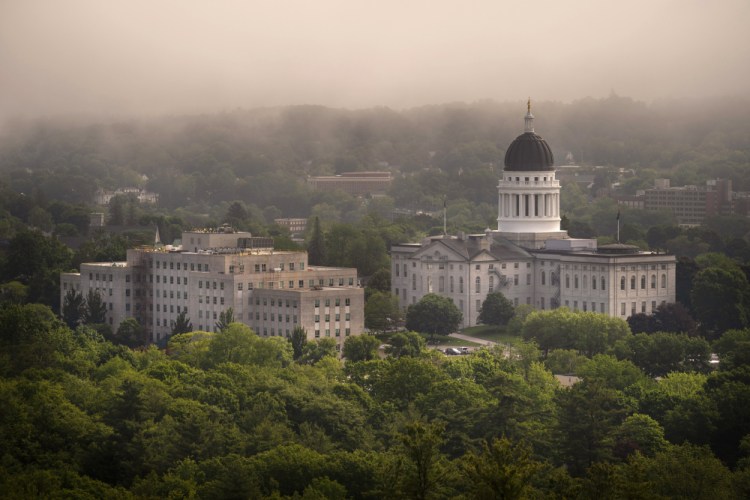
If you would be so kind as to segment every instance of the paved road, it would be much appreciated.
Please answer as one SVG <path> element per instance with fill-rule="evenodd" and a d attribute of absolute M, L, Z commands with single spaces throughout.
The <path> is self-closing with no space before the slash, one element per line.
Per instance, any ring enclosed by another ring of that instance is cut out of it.
<path fill-rule="evenodd" d="M 497 345 L 496 342 L 478 338 L 469 336 L 463 334 L 457 333 L 452 333 L 448 336 L 462 340 L 476 343 L 480 345 L 491 346 Z"/>

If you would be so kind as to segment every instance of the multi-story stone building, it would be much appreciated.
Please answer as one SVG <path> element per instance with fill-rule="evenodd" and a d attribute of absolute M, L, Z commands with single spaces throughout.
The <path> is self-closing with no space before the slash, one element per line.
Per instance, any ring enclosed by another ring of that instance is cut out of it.
<path fill-rule="evenodd" d="M 289 336 L 296 325 L 305 328 L 309 339 L 334 338 L 339 348 L 346 337 L 364 332 L 364 293 L 358 283 L 356 269 L 309 266 L 306 252 L 273 250 L 270 238 L 253 238 L 250 233 L 238 232 L 225 227 L 215 230 L 183 231 L 181 248 L 158 246 L 129 249 L 126 262 L 80 264 L 80 273 L 65 273 L 61 275 L 61 297 L 72 287 L 85 295 L 91 290 L 99 292 L 107 306 L 107 321 L 115 330 L 124 319 L 133 317 L 149 332 L 154 342 L 160 342 L 170 335 L 173 322 L 183 309 L 197 330 L 215 331 L 220 313 L 231 307 L 236 321 L 245 323 L 261 336 Z"/>
<path fill-rule="evenodd" d="M 622 195 L 616 197 L 617 203 L 621 205 L 653 211 L 671 211 L 680 226 L 691 227 L 702 225 L 706 218 L 719 215 L 729 215 L 733 214 L 747 216 L 748 212 L 746 200 L 749 193 L 737 192 L 732 191 L 732 181 L 728 179 L 708 179 L 704 185 L 671 186 L 668 178 L 655 179 L 653 188 L 640 191 L 634 196 Z"/>
<path fill-rule="evenodd" d="M 498 230 L 476 235 L 446 235 L 428 238 L 419 243 L 392 245 L 392 290 L 403 308 L 415 303 L 428 293 L 435 293 L 451 298 L 463 314 L 463 326 L 476 326 L 481 306 L 488 293 L 500 291 L 516 305 L 527 304 L 539 309 L 550 309 L 563 306 L 576 310 L 597 312 L 625 319 L 634 313 L 651 313 L 659 304 L 675 300 L 675 259 L 672 255 L 641 251 L 635 246 L 616 244 L 598 247 L 596 240 L 569 238 L 565 231 L 560 230 L 559 183 L 555 177 L 554 159 L 547 143 L 534 132 L 533 117 L 529 107 L 524 134 L 515 139 L 506 151 L 504 171 L 498 185 Z"/>

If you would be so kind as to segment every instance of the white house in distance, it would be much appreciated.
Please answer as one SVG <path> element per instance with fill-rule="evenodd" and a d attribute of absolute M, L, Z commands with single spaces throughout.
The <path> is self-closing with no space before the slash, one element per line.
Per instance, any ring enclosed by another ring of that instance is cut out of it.
<path fill-rule="evenodd" d="M 574 310 L 591 311 L 625 319 L 635 313 L 650 313 L 661 304 L 675 301 L 675 256 L 668 254 L 642 251 L 635 246 L 620 244 L 598 246 L 595 239 L 572 239 L 560 227 L 560 185 L 555 176 L 554 158 L 546 141 L 534 132 L 534 119 L 529 106 L 525 119 L 525 131 L 512 142 L 506 152 L 502 176 L 498 184 L 498 230 L 486 230 L 484 234 L 470 235 L 463 234 L 429 237 L 418 243 L 405 243 L 392 246 L 392 291 L 403 308 L 415 303 L 428 293 L 434 293 L 450 298 L 463 313 L 463 327 L 477 325 L 481 306 L 488 293 L 500 291 L 516 305 L 528 304 L 538 309 L 551 309 L 564 306 Z"/>

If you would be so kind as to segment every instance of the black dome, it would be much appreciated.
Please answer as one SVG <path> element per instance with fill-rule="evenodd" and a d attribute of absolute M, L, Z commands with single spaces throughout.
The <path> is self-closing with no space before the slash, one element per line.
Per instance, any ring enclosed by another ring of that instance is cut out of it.
<path fill-rule="evenodd" d="M 504 162 L 506 171 L 554 171 L 554 157 L 546 141 L 540 136 L 533 132 L 525 132 L 514 140 L 507 149 Z"/>

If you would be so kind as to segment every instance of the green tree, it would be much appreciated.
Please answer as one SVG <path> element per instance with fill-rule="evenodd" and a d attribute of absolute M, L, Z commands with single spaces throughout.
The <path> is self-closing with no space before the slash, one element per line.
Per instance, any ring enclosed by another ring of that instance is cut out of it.
<path fill-rule="evenodd" d="M 421 335 L 415 332 L 399 332 L 392 335 L 389 340 L 389 345 L 386 349 L 386 353 L 394 357 L 399 358 L 403 356 L 417 357 L 421 354 L 425 347 L 425 340 Z"/>
<path fill-rule="evenodd" d="M 76 328 L 82 321 L 83 323 L 86 313 L 86 305 L 82 294 L 78 291 L 72 288 L 66 292 L 63 303 L 62 312 L 62 320 L 71 328 Z"/>
<path fill-rule="evenodd" d="M 559 409 L 558 431 L 561 437 L 561 451 L 563 459 L 573 474 L 580 475 L 593 463 L 611 458 L 611 449 L 609 438 L 613 431 L 621 425 L 629 410 L 621 392 L 607 387 L 597 381 L 584 381 L 574 385 L 568 390 L 559 392 L 555 398 Z"/>
<path fill-rule="evenodd" d="M 67 271 L 70 265 L 71 253 L 69 249 L 55 238 L 50 238 L 37 231 L 23 229 L 17 232 L 15 236 L 8 242 L 3 269 L 2 281 L 16 280 L 28 286 L 28 301 L 47 304 L 56 311 L 60 311 L 59 275 L 61 271 Z"/>
<path fill-rule="evenodd" d="M 329 338 L 324 338 L 311 342 L 307 342 L 304 346 L 302 355 L 296 360 L 301 364 L 306 364 L 313 365 L 325 357 L 329 357 L 336 358 L 337 354 L 336 347 L 336 343 L 335 339 Z"/>
<path fill-rule="evenodd" d="M 26 302 L 28 295 L 28 287 L 18 281 L 10 281 L 5 283 L 0 284 L 0 305 L 5 304 L 22 304 Z"/>
<path fill-rule="evenodd" d="M 471 492 L 472 498 L 479 499 L 523 499 L 531 497 L 534 490 L 532 479 L 537 472 L 542 469 L 542 464 L 532 458 L 531 448 L 525 443 L 514 444 L 506 438 L 494 438 L 491 445 L 483 442 L 481 452 L 469 452 L 461 459 L 461 470 L 464 474 L 467 489 Z"/>
<path fill-rule="evenodd" d="M 450 480 L 449 463 L 439 450 L 443 440 L 442 435 L 444 429 L 439 424 L 416 421 L 408 424 L 398 436 L 400 445 L 398 452 L 403 459 L 404 468 L 399 483 L 399 489 L 405 497 L 420 500 L 445 497 L 446 490 Z"/>
<path fill-rule="evenodd" d="M 457 330 L 462 320 L 462 313 L 450 299 L 436 294 L 427 294 L 418 302 L 409 306 L 406 316 L 406 326 L 409 330 L 432 334 L 446 335 Z"/>
<path fill-rule="evenodd" d="M 614 455 L 620 459 L 624 459 L 637 451 L 646 456 L 653 456 L 657 453 L 667 448 L 668 444 L 664 436 L 664 430 L 660 424 L 650 416 L 636 413 L 627 417 L 619 427 L 613 431 L 612 436 Z"/>
<path fill-rule="evenodd" d="M 512 318 L 514 314 L 514 308 L 512 303 L 500 292 L 488 293 L 481 307 L 479 317 L 479 322 L 484 324 L 500 326 L 506 325 Z"/>
<path fill-rule="evenodd" d="M 103 301 L 99 292 L 93 289 L 89 289 L 86 297 L 85 318 L 85 323 L 90 324 L 102 324 L 106 322 L 106 303 Z"/>
<path fill-rule="evenodd" d="M 381 292 L 390 292 L 391 288 L 391 273 L 389 269 L 385 268 L 381 268 L 371 275 L 367 283 L 367 287 Z"/>
<path fill-rule="evenodd" d="M 323 265 L 326 261 L 326 252 L 325 254 L 326 245 L 323 232 L 322 231 L 319 217 L 315 216 L 313 220 L 311 236 L 307 246 L 309 265 Z"/>
<path fill-rule="evenodd" d="M 261 339 L 247 326 L 241 323 L 231 323 L 213 337 L 209 344 L 205 359 L 208 367 L 216 366 L 225 362 L 273 367 L 280 367 L 287 366 L 292 362 L 293 354 L 291 345 L 284 339 L 277 337 L 266 339 Z"/>
<path fill-rule="evenodd" d="M 297 324 L 294 328 L 288 340 L 291 344 L 293 349 L 293 359 L 298 360 L 303 354 L 305 346 L 307 343 L 307 333 L 305 329 Z"/>
<path fill-rule="evenodd" d="M 400 319 L 401 315 L 401 310 L 398 304 L 398 299 L 389 292 L 382 292 L 376 291 L 370 295 L 366 302 L 364 310 L 365 318 L 365 326 L 372 331 L 380 332 L 384 332 L 395 325 Z"/>
<path fill-rule="evenodd" d="M 377 338 L 371 335 L 363 334 L 348 337 L 344 342 L 343 353 L 343 357 L 347 360 L 352 362 L 373 360 L 377 357 L 377 353 L 380 342 Z"/>
<path fill-rule="evenodd" d="M 121 322 L 115 334 L 115 341 L 132 348 L 142 346 L 147 344 L 149 340 L 145 331 L 135 318 L 130 317 Z"/>
<path fill-rule="evenodd" d="M 651 376 L 663 376 L 673 371 L 694 371 L 705 372 L 710 370 L 710 346 L 706 340 L 698 337 L 692 338 L 687 335 L 661 332 L 657 332 L 650 335 L 643 333 L 627 337 L 615 344 L 613 351 L 619 359 L 628 359 Z"/>
<path fill-rule="evenodd" d="M 230 307 L 220 313 L 218 321 L 214 324 L 217 331 L 223 331 L 231 324 L 235 322 L 233 309 L 234 308 Z"/>
<path fill-rule="evenodd" d="M 694 315 L 701 323 L 701 327 L 710 334 L 717 336 L 727 330 L 747 327 L 749 318 L 748 313 L 750 306 L 750 286 L 744 274 L 738 270 L 728 270 L 714 267 L 710 267 L 700 271 L 695 275 L 691 292 L 691 299 Z"/>
<path fill-rule="evenodd" d="M 187 316 L 187 310 L 183 308 L 178 315 L 171 323 L 171 335 L 175 335 L 187 333 L 193 331 L 193 325 L 190 320 Z"/>

